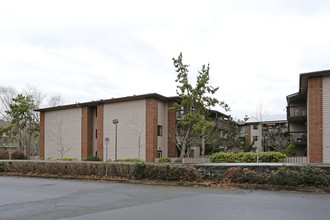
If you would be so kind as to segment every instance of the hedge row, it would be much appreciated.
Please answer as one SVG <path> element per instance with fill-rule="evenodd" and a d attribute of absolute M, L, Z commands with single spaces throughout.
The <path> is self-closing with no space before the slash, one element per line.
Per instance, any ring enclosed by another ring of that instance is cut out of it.
<path fill-rule="evenodd" d="M 257 162 L 257 153 L 251 152 L 241 152 L 237 153 L 229 152 L 221 152 L 211 155 L 210 158 L 212 163 L 250 163 Z M 279 152 L 262 152 L 258 154 L 258 162 L 283 162 L 283 161 L 286 157 L 286 155 Z"/>
<path fill-rule="evenodd" d="M 157 164 L 149 164 L 142 162 L 137 163 L 107 163 L 107 176 L 110 177 L 134 179 L 165 180 L 163 181 L 196 181 L 201 179 L 201 175 L 196 168 L 189 166 L 184 166 L 167 164 L 163 165 Z M 42 161 L 38 162 L 18 161 L 5 162 L 5 161 L 0 163 L 0 172 L 14 172 L 24 174 L 41 174 L 63 176 L 71 176 L 75 177 L 82 176 L 103 177 L 106 176 L 106 164 L 103 162 L 90 162 L 86 163 L 78 162 L 46 162 Z"/>
<path fill-rule="evenodd" d="M 225 181 L 240 183 L 263 184 L 287 185 L 292 186 L 304 185 L 323 186 L 330 186 L 330 175 L 327 175 L 325 171 L 319 168 L 311 166 L 303 166 L 296 168 L 282 167 L 277 170 L 270 173 L 264 172 L 257 172 L 248 168 L 233 167 L 228 169 L 228 173 L 225 179 Z"/>

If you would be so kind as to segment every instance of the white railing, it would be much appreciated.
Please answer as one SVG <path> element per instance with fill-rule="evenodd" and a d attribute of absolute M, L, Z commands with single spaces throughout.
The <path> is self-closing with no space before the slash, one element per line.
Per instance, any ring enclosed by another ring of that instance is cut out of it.
<path fill-rule="evenodd" d="M 209 163 L 211 162 L 210 158 L 182 158 L 182 163 L 189 163 L 193 164 L 198 163 Z"/>
<path fill-rule="evenodd" d="M 285 158 L 283 162 L 286 163 L 309 163 L 309 161 L 308 157 L 288 157 L 286 158 Z"/>

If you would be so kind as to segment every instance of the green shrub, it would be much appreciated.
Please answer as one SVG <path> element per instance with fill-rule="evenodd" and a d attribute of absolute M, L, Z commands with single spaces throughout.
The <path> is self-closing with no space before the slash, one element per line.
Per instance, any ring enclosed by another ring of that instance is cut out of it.
<path fill-rule="evenodd" d="M 85 159 L 83 160 L 86 161 L 100 161 L 102 160 L 98 157 L 93 155 L 91 155 Z"/>
<path fill-rule="evenodd" d="M 210 158 L 212 163 L 252 163 L 257 161 L 257 154 L 253 152 L 241 152 L 236 154 L 232 152 L 221 152 L 211 155 Z M 258 154 L 259 163 L 260 162 L 282 162 L 286 156 L 286 155 L 279 152 L 262 152 Z"/>
<path fill-rule="evenodd" d="M 75 158 L 57 158 L 56 161 L 77 161 L 77 159 Z"/>
<path fill-rule="evenodd" d="M 7 161 L 3 161 L 1 162 L 0 163 L 0 173 L 3 172 L 10 172 L 12 169 L 11 170 L 10 165 Z"/>
<path fill-rule="evenodd" d="M 25 157 L 24 152 L 20 151 L 21 150 L 17 150 L 15 151 L 11 154 L 11 158 L 14 160 L 23 160 Z"/>
<path fill-rule="evenodd" d="M 212 163 L 232 163 L 241 162 L 238 159 L 238 155 L 232 152 L 219 152 L 211 155 L 210 158 Z"/>
<path fill-rule="evenodd" d="M 196 168 L 189 166 L 184 166 L 167 164 L 162 165 L 156 164 L 149 164 L 142 162 L 138 163 L 136 163 L 133 168 L 132 175 L 135 179 L 147 179 L 152 180 L 175 181 L 193 181 L 200 180 L 201 177 Z"/>
<path fill-rule="evenodd" d="M 288 146 L 285 151 L 286 156 L 288 157 L 292 157 L 296 156 L 296 148 L 293 142 L 291 142 Z"/>
<path fill-rule="evenodd" d="M 0 149 L 0 158 L 1 160 L 5 160 L 9 159 L 9 155 L 8 151 L 4 149 Z"/>
<path fill-rule="evenodd" d="M 268 152 L 263 152 L 259 153 L 259 162 L 275 162 L 273 163 L 279 162 L 283 162 L 283 161 L 286 157 L 286 155 L 280 152 L 276 152 L 270 151 Z"/>
<path fill-rule="evenodd" d="M 170 163 L 171 161 L 171 159 L 166 157 L 162 158 L 159 158 L 158 161 L 160 163 Z"/>
<path fill-rule="evenodd" d="M 240 162 L 245 163 L 253 163 L 257 162 L 257 154 L 253 152 L 240 152 L 239 154 L 238 152 L 238 157 Z"/>
<path fill-rule="evenodd" d="M 303 166 L 298 168 L 282 167 L 276 171 L 272 172 L 257 172 L 248 168 L 235 167 L 229 168 L 225 180 L 231 182 L 243 183 L 260 184 L 270 184 L 281 185 L 298 186 L 298 185 L 329 186 L 330 184 L 330 175 L 327 175 L 325 171 L 319 168 L 311 166 Z"/>
<path fill-rule="evenodd" d="M 142 162 L 142 160 L 137 158 L 128 158 L 126 159 L 119 159 L 116 161 L 121 162 Z"/>

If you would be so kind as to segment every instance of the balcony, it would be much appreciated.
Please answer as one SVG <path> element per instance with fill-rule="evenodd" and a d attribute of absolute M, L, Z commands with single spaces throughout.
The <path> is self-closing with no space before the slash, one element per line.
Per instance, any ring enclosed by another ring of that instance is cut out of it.
<path fill-rule="evenodd" d="M 307 120 L 307 107 L 305 106 L 290 106 L 292 107 L 287 107 L 287 117 L 290 122 L 294 122 L 305 121 Z"/>
<path fill-rule="evenodd" d="M 296 146 L 301 145 L 307 145 L 307 132 L 305 131 L 298 131 L 296 132 L 290 132 L 290 140 L 292 143 L 293 141 Z"/>
<path fill-rule="evenodd" d="M 228 131 L 230 127 L 229 121 L 219 120 L 215 120 L 216 127 L 219 129 Z"/>

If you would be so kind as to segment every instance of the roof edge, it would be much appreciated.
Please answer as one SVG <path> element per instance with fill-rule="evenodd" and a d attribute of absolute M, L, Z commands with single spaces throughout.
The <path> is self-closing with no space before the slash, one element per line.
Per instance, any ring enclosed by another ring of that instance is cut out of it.
<path fill-rule="evenodd" d="M 65 105 L 52 107 L 48 107 L 44 108 L 36 109 L 33 111 L 43 112 L 48 111 L 52 111 L 66 109 L 73 108 L 77 108 L 85 106 L 96 106 L 100 104 L 114 103 L 119 102 L 136 100 L 150 98 L 154 98 L 159 99 L 165 101 L 176 101 L 180 97 L 176 96 L 168 97 L 161 95 L 157 93 L 147 93 L 149 94 L 136 95 L 123 97 L 107 99 L 104 100 L 102 99 L 95 101 L 78 103 Z"/>

